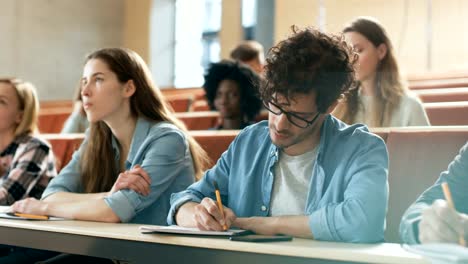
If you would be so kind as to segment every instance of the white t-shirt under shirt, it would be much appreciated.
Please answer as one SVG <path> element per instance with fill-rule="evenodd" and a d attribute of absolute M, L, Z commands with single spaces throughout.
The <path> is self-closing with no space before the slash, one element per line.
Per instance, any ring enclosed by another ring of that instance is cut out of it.
<path fill-rule="evenodd" d="M 313 167 L 314 167 L 317 154 L 317 147 L 313 150 L 297 156 L 290 156 L 281 151 L 279 153 L 279 161 L 275 164 L 274 171 L 274 180 L 273 189 L 270 207 L 271 211 L 271 216 L 292 215 L 304 215 L 305 211 L 306 202 L 311 180 Z"/>
<path fill-rule="evenodd" d="M 390 122 L 389 127 L 416 126 L 429 126 L 430 124 L 429 120 L 423 106 L 421 102 L 417 97 L 417 96 L 411 93 L 406 93 L 401 99 L 399 107 L 395 109 Z M 362 103 L 362 105 L 356 115 L 355 123 L 359 123 L 370 124 L 371 120 L 371 115 L 365 115 L 366 109 L 370 109 L 373 97 L 369 96 L 360 95 L 359 97 Z"/>

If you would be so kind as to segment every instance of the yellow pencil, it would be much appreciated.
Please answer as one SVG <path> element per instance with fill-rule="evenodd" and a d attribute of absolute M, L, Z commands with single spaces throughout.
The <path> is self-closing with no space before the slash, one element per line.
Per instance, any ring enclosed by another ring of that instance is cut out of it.
<path fill-rule="evenodd" d="M 445 198 L 449 206 L 455 210 L 455 206 L 453 201 L 449 187 L 447 182 L 445 182 L 441 184 L 441 185 Z M 459 244 L 464 247 L 466 247 L 466 241 L 465 241 L 463 232 L 463 230 L 461 234 L 459 234 Z"/>
<path fill-rule="evenodd" d="M 215 189 L 216 198 L 218 206 L 219 209 L 224 220 L 225 220 L 223 207 L 222 203 L 219 189 L 216 181 L 213 181 L 213 182 Z M 227 230 L 227 226 L 225 223 L 223 226 L 223 230 Z"/>
<path fill-rule="evenodd" d="M 49 218 L 48 216 L 40 215 L 26 214 L 18 213 L 14 213 L 15 216 L 27 218 L 41 220 L 48 220 Z"/>

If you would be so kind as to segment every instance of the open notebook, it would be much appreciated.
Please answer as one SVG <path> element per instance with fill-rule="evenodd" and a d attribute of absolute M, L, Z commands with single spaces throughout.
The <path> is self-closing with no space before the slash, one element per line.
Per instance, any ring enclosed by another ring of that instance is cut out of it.
<path fill-rule="evenodd" d="M 139 228 L 141 232 L 145 234 L 154 233 L 178 234 L 190 235 L 209 236 L 234 236 L 241 235 L 250 234 L 253 232 L 246 230 L 234 229 L 230 229 L 226 231 L 203 231 L 196 228 L 187 228 L 174 225 L 170 226 L 162 226 L 152 225 L 150 226 L 140 226 Z"/>

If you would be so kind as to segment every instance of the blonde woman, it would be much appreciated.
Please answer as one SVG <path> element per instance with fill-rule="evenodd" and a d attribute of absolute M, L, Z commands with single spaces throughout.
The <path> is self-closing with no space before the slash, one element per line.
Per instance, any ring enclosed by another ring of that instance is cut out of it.
<path fill-rule="evenodd" d="M 10 78 L 1 78 L 0 83 L 0 205 L 11 205 L 20 200 L 29 197 L 40 198 L 48 183 L 57 174 L 52 149 L 48 144 L 37 137 L 37 128 L 39 104 L 34 86 L 30 83 L 24 82 L 18 79 Z M 26 258 L 33 260 L 43 259 L 55 255 L 51 252 L 0 245 L 0 255 L 6 256 L 0 259 L 0 263 L 25 263 Z"/>
<path fill-rule="evenodd" d="M 391 42 L 384 28 L 376 20 L 366 17 L 360 17 L 350 23 L 343 31 L 346 40 L 351 44 L 358 55 L 358 61 L 356 71 L 357 86 L 348 93 L 346 98 L 337 108 L 333 114 L 342 120 L 350 124 L 357 123 L 364 123 L 371 127 L 430 126 L 428 118 L 420 100 L 408 90 L 401 78 Z"/>
<path fill-rule="evenodd" d="M 36 137 L 39 104 L 34 86 L 30 84 L 17 79 L 0 79 L 0 185 L 0 205 L 10 205 L 19 200 L 29 197 L 40 198 L 48 183 L 57 173 L 55 167 L 53 152 L 48 144 Z"/>

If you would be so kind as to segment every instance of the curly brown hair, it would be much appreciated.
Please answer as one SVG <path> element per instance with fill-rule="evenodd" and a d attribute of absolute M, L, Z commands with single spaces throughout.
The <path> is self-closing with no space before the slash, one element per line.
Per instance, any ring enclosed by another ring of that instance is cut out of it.
<path fill-rule="evenodd" d="M 261 95 L 263 100 L 271 100 L 275 94 L 280 94 L 286 98 L 290 99 L 297 94 L 307 94 L 313 91 L 317 92 L 316 103 L 319 112 L 324 113 L 340 96 L 348 91 L 354 82 L 354 70 L 353 66 L 356 59 L 351 47 L 346 44 L 342 36 L 326 34 L 312 28 L 308 28 L 300 29 L 296 26 L 292 26 L 292 36 L 280 42 L 269 50 L 267 60 L 266 58 L 265 77 L 266 81 L 261 90 Z"/>

